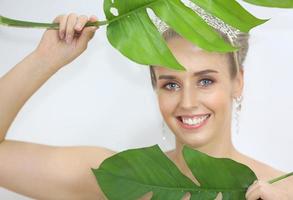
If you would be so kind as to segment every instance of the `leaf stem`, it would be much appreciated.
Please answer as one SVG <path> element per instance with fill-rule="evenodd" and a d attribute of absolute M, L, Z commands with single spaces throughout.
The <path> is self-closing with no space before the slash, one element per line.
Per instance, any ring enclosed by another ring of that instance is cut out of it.
<path fill-rule="evenodd" d="M 271 184 L 286 178 L 293 175 L 293 172 L 290 172 L 290 173 L 280 176 L 269 181 L 267 182 Z"/>
<path fill-rule="evenodd" d="M 24 21 L 14 19 L 5 17 L 0 15 L 0 25 L 15 27 L 24 28 L 40 28 L 55 29 L 59 29 L 59 23 L 40 23 L 36 22 Z M 87 27 L 90 26 L 94 26 L 98 27 L 109 24 L 109 21 L 105 20 L 103 21 L 91 22 L 87 22 L 85 26 Z"/>
<path fill-rule="evenodd" d="M 22 28 L 42 28 L 55 29 L 59 29 L 59 24 L 57 23 L 42 23 L 27 21 L 18 20 L 10 18 L 5 17 L 0 15 L 0 25 L 15 27 Z M 152 5 L 157 3 L 159 2 L 151 2 L 153 3 L 149 3 L 139 8 L 133 10 L 129 12 L 114 18 L 110 20 L 106 20 L 94 22 L 90 22 L 86 23 L 86 27 L 90 26 L 94 26 L 98 27 L 102 26 L 107 25 L 118 20 L 123 17 L 131 15 L 133 13 L 151 6 Z"/>

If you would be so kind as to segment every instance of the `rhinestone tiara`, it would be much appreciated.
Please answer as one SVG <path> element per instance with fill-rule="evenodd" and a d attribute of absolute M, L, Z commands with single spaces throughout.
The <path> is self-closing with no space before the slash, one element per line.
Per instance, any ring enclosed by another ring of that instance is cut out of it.
<path fill-rule="evenodd" d="M 221 32 L 225 35 L 226 35 L 229 40 L 233 46 L 237 47 L 238 43 L 237 41 L 242 32 L 239 30 L 227 24 L 222 20 L 215 16 L 214 16 L 207 12 L 203 9 L 192 2 L 188 0 L 188 3 L 184 2 L 183 2 L 186 6 L 190 8 L 195 12 L 209 25 L 215 29 Z M 155 14 L 153 18 L 151 18 L 151 19 L 158 30 L 161 34 L 166 31 L 169 27 L 165 22 L 160 19 L 159 19 Z M 234 51 L 233 54 L 234 59 L 236 66 L 237 71 L 239 71 L 242 65 L 241 62 L 239 51 Z"/>
<path fill-rule="evenodd" d="M 237 29 L 227 24 L 223 21 L 217 17 L 214 16 L 208 13 L 203 9 L 192 2 L 190 1 L 187 2 L 189 3 L 184 3 L 186 6 L 190 8 L 200 16 L 204 21 L 215 29 L 218 30 L 227 36 L 232 44 L 233 45 L 235 45 L 235 42 L 234 42 L 237 38 L 238 34 L 242 33 Z M 162 33 L 168 29 L 169 27 L 167 24 L 155 15 L 153 18 L 151 18 L 153 22 L 157 28 L 160 33 Z"/>

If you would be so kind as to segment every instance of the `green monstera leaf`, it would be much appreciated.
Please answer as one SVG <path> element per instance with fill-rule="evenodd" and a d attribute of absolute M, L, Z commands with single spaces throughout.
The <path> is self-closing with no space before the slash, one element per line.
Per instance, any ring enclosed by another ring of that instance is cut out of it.
<path fill-rule="evenodd" d="M 148 147 L 126 150 L 104 160 L 98 169 L 92 169 L 99 185 L 108 200 L 137 200 L 147 193 L 152 192 L 151 200 L 181 200 L 188 192 L 191 195 L 190 200 L 214 200 L 218 195 L 222 195 L 222 200 L 246 200 L 245 195 L 248 188 L 257 178 L 254 172 L 247 166 L 227 158 L 215 158 L 207 155 L 199 151 L 192 149 L 185 145 L 182 152 L 185 160 L 193 175 L 200 185 L 195 183 L 181 172 L 177 167 L 162 151 L 158 145 Z M 293 175 L 292 172 L 271 180 L 267 183 L 273 183 Z"/>
<path fill-rule="evenodd" d="M 131 60 L 140 64 L 151 65 L 156 65 L 178 70 L 183 70 L 184 68 L 176 59 L 172 54 L 156 27 L 152 22 L 148 14 L 148 9 L 153 11 L 155 15 L 185 38 L 194 44 L 208 51 L 226 52 L 235 51 L 236 48 L 225 42 L 223 38 L 212 28 L 195 12 L 179 0 L 104 0 L 104 12 L 107 20 L 94 23 L 88 23 L 87 26 L 98 26 L 107 25 L 107 35 L 109 42 L 125 56 Z M 221 19 L 226 23 L 238 29 L 243 32 L 248 32 L 253 28 L 267 21 L 256 18 L 242 7 L 236 0 L 189 0 L 207 12 Z M 59 24 L 55 23 L 37 23 L 11 19 L 0 15 L 0 25 L 20 27 L 47 28 L 58 29 Z M 244 0 L 253 4 L 265 6 L 289 8 L 293 6 L 293 0 Z M 117 12 L 113 14 L 113 9 Z"/>
<path fill-rule="evenodd" d="M 176 59 L 172 54 L 161 35 L 148 14 L 148 9 L 153 11 L 154 14 L 181 35 L 194 44 L 208 51 L 229 52 L 237 50 L 228 43 L 194 11 L 179 0 L 104 0 L 104 10 L 107 20 L 96 23 L 87 23 L 88 26 L 97 25 L 95 26 L 107 25 L 107 36 L 110 43 L 124 55 L 130 59 L 140 64 L 152 65 L 156 65 L 178 70 L 183 70 L 184 68 Z M 248 12 L 235 0 L 224 1 L 218 0 L 205 0 L 207 1 L 192 0 L 192 2 L 218 17 L 227 23 L 244 32 L 247 32 L 254 27 L 263 23 L 267 20 L 261 20 L 255 17 Z M 58 24 L 34 23 L 15 20 L 0 16 L 0 24 L 9 26 L 28 27 L 39 27 L 58 28 Z M 113 13 L 114 9 L 117 13 Z"/>
<path fill-rule="evenodd" d="M 272 7 L 287 8 L 293 8 L 293 0 L 242 0 L 244 1 L 248 3 L 249 3 L 262 6 L 268 7 Z"/>
<path fill-rule="evenodd" d="M 192 173 L 196 178 L 200 184 L 200 186 L 196 184 L 182 173 L 171 160 L 169 160 L 157 145 L 150 147 L 128 150 L 117 154 L 105 160 L 98 169 L 92 169 L 101 188 L 106 196 L 110 200 L 136 200 L 145 194 L 151 191 L 153 192 L 152 200 L 160 200 L 164 199 L 173 200 L 180 200 L 188 191 L 191 195 L 191 200 L 197 199 L 214 200 L 221 191 L 223 199 L 230 199 L 245 200 L 245 194 L 247 189 L 257 178 L 253 171 L 246 166 L 242 164 L 226 158 L 214 158 L 185 146 L 183 150 L 183 156 Z"/>
<path fill-rule="evenodd" d="M 107 28 L 107 34 L 109 42 L 124 55 L 136 62 L 142 64 L 148 64 L 168 67 L 179 70 L 183 68 L 177 61 L 168 48 L 165 42 L 155 26 L 152 22 L 146 10 L 151 9 L 157 17 L 158 17 L 182 36 L 194 44 L 208 51 L 229 52 L 237 49 L 225 42 L 221 36 L 212 28 L 196 13 L 179 0 L 144 0 L 138 1 L 128 0 L 120 1 L 104 0 L 104 10 L 107 20 L 110 22 Z M 243 31 L 247 32 L 254 27 L 266 21 L 258 19 L 249 13 L 234 0 L 229 0 L 229 3 L 220 3 L 217 1 L 197 1 L 193 0 L 194 3 L 202 7 L 208 11 L 211 11 L 228 23 Z M 111 8 L 117 11 L 116 15 L 111 12 Z"/>

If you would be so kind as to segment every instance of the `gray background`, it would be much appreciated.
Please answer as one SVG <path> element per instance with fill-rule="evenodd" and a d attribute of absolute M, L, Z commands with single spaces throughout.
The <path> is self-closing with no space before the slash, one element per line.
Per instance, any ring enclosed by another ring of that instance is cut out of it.
<path fill-rule="evenodd" d="M 56 74 L 32 97 L 19 114 L 8 133 L 7 138 L 46 144 L 66 146 L 71 145 L 90 145 L 107 147 L 117 151 L 133 148 L 158 144 L 165 150 L 172 149 L 175 139 L 169 134 L 166 141 L 162 139 L 162 120 L 157 105 L 155 95 L 152 90 L 147 67 L 136 64 L 124 57 L 107 42 L 104 26 L 96 34 L 87 51 L 71 64 L 67 66 Z M 250 49 L 245 66 L 245 81 L 244 103 L 240 121 L 240 134 L 233 134 L 234 145 L 242 152 L 281 170 L 288 171 L 293 171 L 293 158 L 292 154 L 293 134 L 292 128 L 293 92 L 291 88 L 293 84 L 292 74 L 293 70 L 292 62 L 293 40 L 293 10 L 271 9 L 253 6 L 240 2 L 259 18 L 272 18 L 269 22 L 257 28 L 251 32 Z M 76 1 L 62 0 L 28 0 L 24 1 L 8 0 L 0 0 L 0 14 L 8 17 L 26 20 L 50 22 L 59 14 L 74 12 L 87 15 L 96 14 L 101 20 L 105 19 L 102 10 L 102 0 L 80 0 Z M 0 27 L 0 77 L 36 47 L 44 30 Z M 26 199 L 26 198 L 0 188 L 0 199 Z"/>

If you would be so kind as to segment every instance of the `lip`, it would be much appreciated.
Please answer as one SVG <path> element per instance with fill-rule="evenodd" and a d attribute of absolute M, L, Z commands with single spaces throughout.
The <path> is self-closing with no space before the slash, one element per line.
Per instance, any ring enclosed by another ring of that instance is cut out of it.
<path fill-rule="evenodd" d="M 176 119 L 180 126 L 181 127 L 188 130 L 197 130 L 204 126 L 205 125 L 206 125 L 209 120 L 211 116 L 211 114 L 203 114 L 199 115 L 184 115 L 176 117 Z M 185 124 L 181 121 L 180 117 L 190 117 L 190 118 L 194 117 L 198 117 L 205 116 L 205 115 L 209 115 L 210 116 L 201 123 L 196 125 L 191 125 Z"/>

